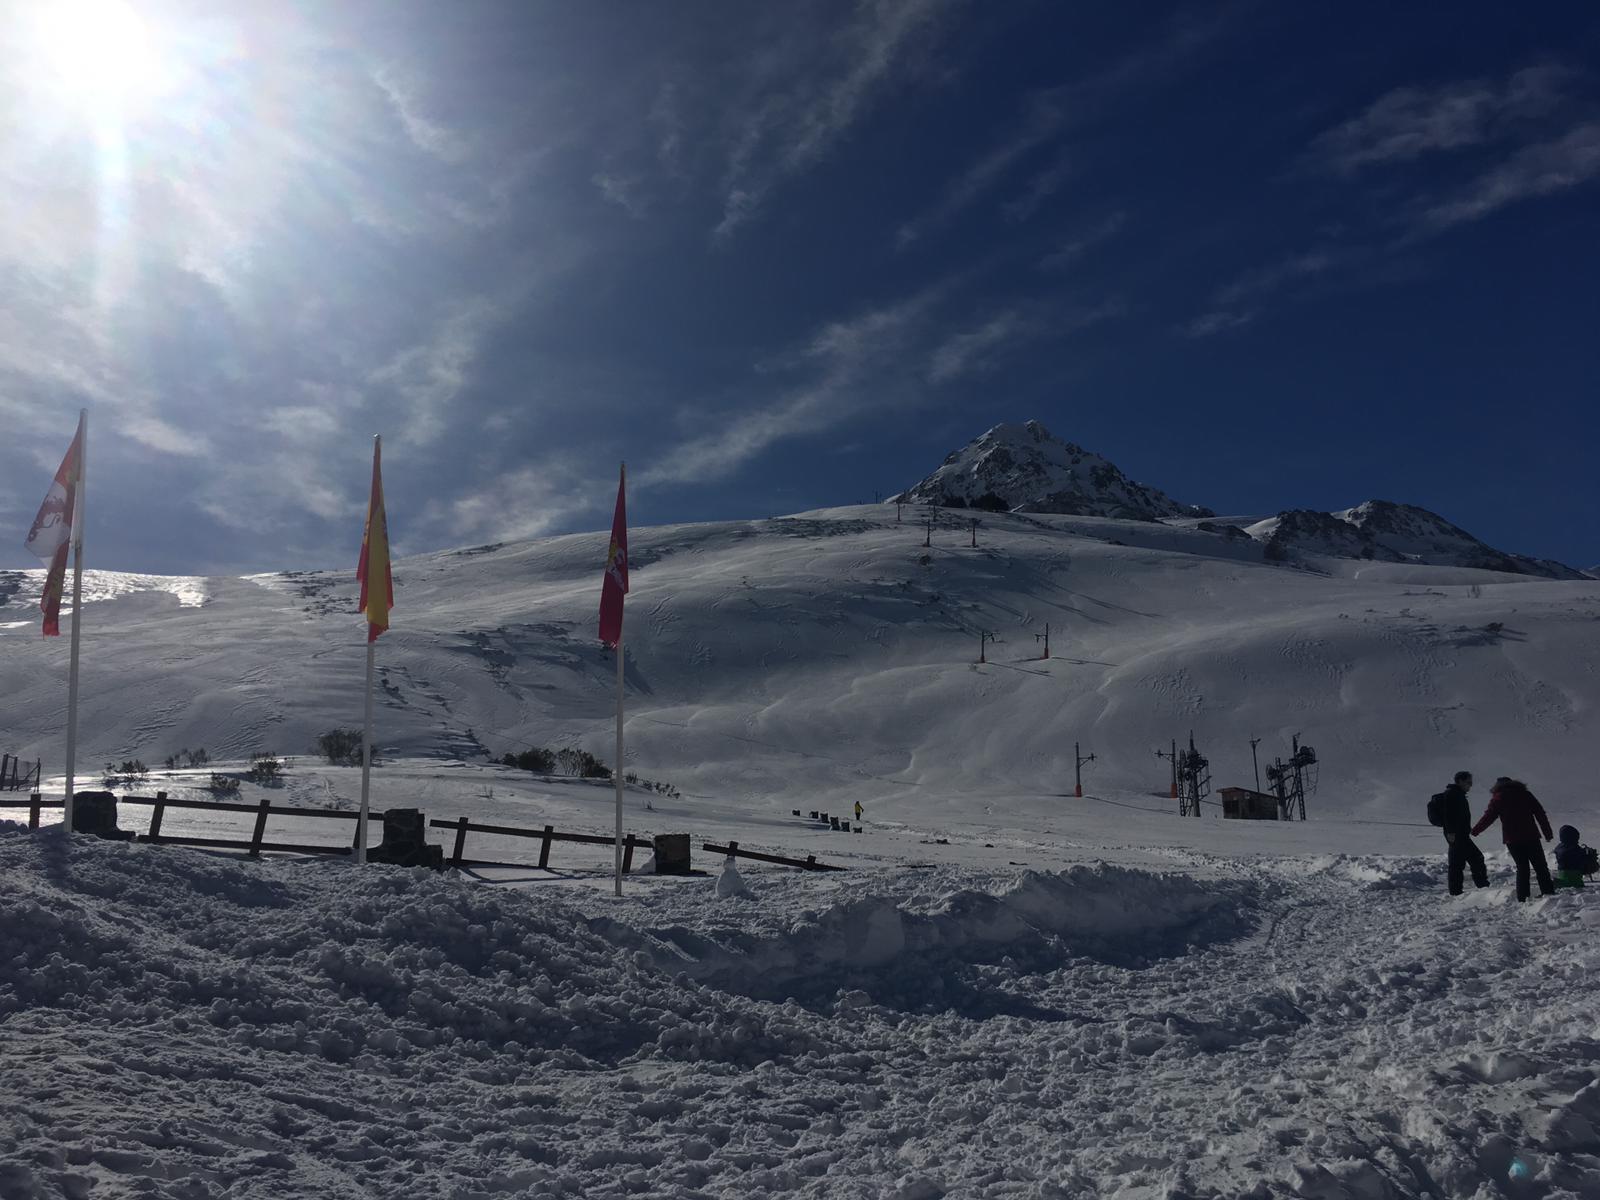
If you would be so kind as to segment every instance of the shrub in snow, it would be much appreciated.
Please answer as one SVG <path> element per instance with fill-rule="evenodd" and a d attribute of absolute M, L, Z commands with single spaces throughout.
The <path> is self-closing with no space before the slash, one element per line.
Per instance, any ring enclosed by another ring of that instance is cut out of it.
<path fill-rule="evenodd" d="M 533 747 L 519 753 L 506 753 L 500 761 L 503 765 L 541 774 L 552 774 L 556 767 L 556 753 L 546 748 Z"/>
<path fill-rule="evenodd" d="M 279 782 L 284 764 L 271 752 L 258 752 L 251 755 L 251 764 L 245 778 L 259 784 L 273 784 Z"/>
<path fill-rule="evenodd" d="M 611 769 L 592 754 L 583 750 L 571 747 L 562 749 L 555 754 L 557 764 L 564 774 L 585 778 L 611 779 Z"/>
<path fill-rule="evenodd" d="M 333 728 L 316 737 L 316 750 L 332 765 L 356 766 L 362 763 L 363 735 L 361 730 L 353 729 Z M 373 747 L 372 758 L 377 761 L 377 748 Z"/>

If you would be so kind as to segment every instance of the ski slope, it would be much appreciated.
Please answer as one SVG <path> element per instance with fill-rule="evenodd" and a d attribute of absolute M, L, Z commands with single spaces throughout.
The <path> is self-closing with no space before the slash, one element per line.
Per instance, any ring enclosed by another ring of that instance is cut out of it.
<path fill-rule="evenodd" d="M 1259 545 L 1194 526 L 1066 516 L 984 516 L 975 549 L 965 516 L 946 513 L 924 549 L 923 509 L 865 505 L 761 521 L 635 529 L 627 630 L 628 768 L 697 797 L 726 799 L 765 813 L 862 802 L 887 818 L 969 812 L 982 797 L 1022 811 L 1049 812 L 1070 785 L 1072 743 L 1097 756 L 1087 776 L 1098 795 L 1147 798 L 1168 782 L 1155 750 L 1193 733 L 1219 784 L 1253 785 L 1249 739 L 1268 762 L 1298 733 L 1321 757 L 1320 814 L 1414 820 L 1424 798 L 1457 768 L 1523 777 L 1542 796 L 1580 807 L 1595 804 L 1586 749 L 1600 740 L 1600 583 L 1549 581 L 1468 569 L 1324 559 L 1302 568 L 1263 563 Z M 90 572 L 85 616 L 82 739 L 87 764 L 136 757 L 153 764 L 186 745 L 237 759 L 257 749 L 303 755 L 321 730 L 359 724 L 364 649 L 351 572 L 291 571 L 247 578 L 167 579 Z M 394 628 L 380 642 L 379 742 L 394 756 L 468 759 L 538 745 L 580 745 L 610 762 L 615 670 L 593 636 L 604 535 L 590 534 L 440 553 L 397 562 Z M 27 573 L 0 612 L 0 739 L 59 775 L 67 639 L 41 641 L 31 607 L 40 575 Z M 996 638 L 978 665 L 980 632 Z M 1052 658 L 1040 658 L 1047 623 Z"/>

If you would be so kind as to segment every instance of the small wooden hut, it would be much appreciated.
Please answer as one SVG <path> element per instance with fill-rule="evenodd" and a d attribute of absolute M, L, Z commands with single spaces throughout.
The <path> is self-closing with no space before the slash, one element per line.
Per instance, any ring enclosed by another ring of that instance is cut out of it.
<path fill-rule="evenodd" d="M 1278 798 L 1274 795 L 1239 787 L 1224 787 L 1219 790 L 1223 807 L 1223 814 L 1226 819 L 1276 820 L 1280 819 Z"/>

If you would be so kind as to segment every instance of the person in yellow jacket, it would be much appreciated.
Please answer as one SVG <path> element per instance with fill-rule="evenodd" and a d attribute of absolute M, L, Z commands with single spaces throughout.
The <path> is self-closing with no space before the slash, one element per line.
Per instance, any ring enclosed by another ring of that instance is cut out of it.
<path fill-rule="evenodd" d="M 860 801 L 856 801 L 854 805 L 855 820 L 860 823 L 864 810 Z"/>

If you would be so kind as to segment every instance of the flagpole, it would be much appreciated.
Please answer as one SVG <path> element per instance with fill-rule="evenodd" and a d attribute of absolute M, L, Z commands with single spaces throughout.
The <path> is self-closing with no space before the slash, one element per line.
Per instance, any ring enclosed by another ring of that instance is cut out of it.
<path fill-rule="evenodd" d="M 72 539 L 74 562 L 72 627 L 70 638 L 68 715 L 65 753 L 66 757 L 65 792 L 63 815 L 64 828 L 69 832 L 73 829 L 78 713 L 80 647 L 80 617 L 82 606 L 83 532 L 85 513 L 87 444 L 87 409 L 81 409 L 80 416 L 82 439 L 79 449 L 79 458 L 74 500 Z"/>
<path fill-rule="evenodd" d="M 620 898 L 622 893 L 623 835 L 623 787 L 624 663 L 624 649 L 620 628 L 616 645 L 617 675 L 616 753 L 614 773 L 616 798 L 615 807 L 615 895 Z"/>
<path fill-rule="evenodd" d="M 364 725 L 363 740 L 362 774 L 357 837 L 356 860 L 358 865 L 365 864 L 368 844 L 368 824 L 373 713 L 373 681 L 375 669 L 375 640 L 369 640 L 367 645 Z"/>

